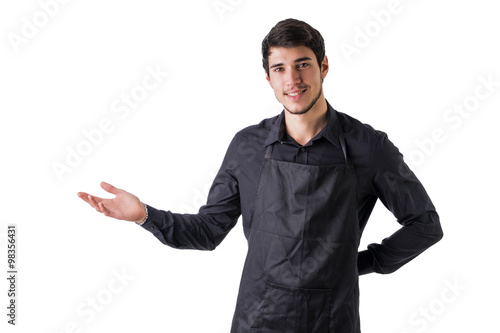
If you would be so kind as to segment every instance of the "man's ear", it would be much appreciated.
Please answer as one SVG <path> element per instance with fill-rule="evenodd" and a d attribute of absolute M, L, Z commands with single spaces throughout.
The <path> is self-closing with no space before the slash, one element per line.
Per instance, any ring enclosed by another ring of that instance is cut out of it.
<path fill-rule="evenodd" d="M 329 65 L 327 56 L 325 55 L 321 64 L 321 75 L 322 79 L 325 79 L 328 73 L 329 69 Z"/>
<path fill-rule="evenodd" d="M 265 70 L 266 79 L 271 86 L 272 86 L 271 81 L 269 77 L 269 76 Z"/>

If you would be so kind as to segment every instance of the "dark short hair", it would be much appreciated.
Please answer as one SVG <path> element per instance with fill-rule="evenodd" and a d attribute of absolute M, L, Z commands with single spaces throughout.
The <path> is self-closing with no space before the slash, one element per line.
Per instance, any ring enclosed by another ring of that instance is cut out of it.
<path fill-rule="evenodd" d="M 295 19 L 287 19 L 277 23 L 263 40 L 262 45 L 263 66 L 268 76 L 269 76 L 269 57 L 271 47 L 281 47 L 290 48 L 300 46 L 305 46 L 311 49 L 314 53 L 320 67 L 325 55 L 325 48 L 324 39 L 318 31 L 305 22 Z"/>

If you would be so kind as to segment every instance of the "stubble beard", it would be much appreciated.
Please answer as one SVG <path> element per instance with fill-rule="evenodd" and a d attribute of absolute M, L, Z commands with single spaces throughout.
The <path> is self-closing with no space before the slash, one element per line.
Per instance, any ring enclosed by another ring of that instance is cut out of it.
<path fill-rule="evenodd" d="M 291 114 L 296 115 L 302 115 L 306 113 L 311 109 L 312 109 L 322 95 L 322 85 L 321 88 L 317 96 L 310 104 L 310 105 L 303 110 L 301 111 L 293 111 L 289 110 L 283 103 L 283 107 Z"/>

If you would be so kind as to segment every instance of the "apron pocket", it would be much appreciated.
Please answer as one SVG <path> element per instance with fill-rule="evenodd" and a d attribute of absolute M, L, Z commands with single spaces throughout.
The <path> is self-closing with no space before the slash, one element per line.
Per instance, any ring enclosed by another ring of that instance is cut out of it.
<path fill-rule="evenodd" d="M 328 332 L 329 328 L 330 296 L 330 290 L 326 289 L 312 289 L 292 288 L 267 282 L 264 297 L 260 311 L 260 316 L 253 325 L 254 328 L 259 328 L 264 332 Z"/>

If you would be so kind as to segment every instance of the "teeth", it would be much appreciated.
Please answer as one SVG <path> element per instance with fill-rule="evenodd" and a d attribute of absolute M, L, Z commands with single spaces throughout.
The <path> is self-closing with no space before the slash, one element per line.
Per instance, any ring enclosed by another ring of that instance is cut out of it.
<path fill-rule="evenodd" d="M 288 94 L 286 95 L 294 97 L 303 93 L 305 90 L 303 90 L 301 91 Z"/>
<path fill-rule="evenodd" d="M 289 93 L 288 95 L 293 97 L 298 95 L 304 92 L 305 90 L 304 91 L 292 93 Z"/>

